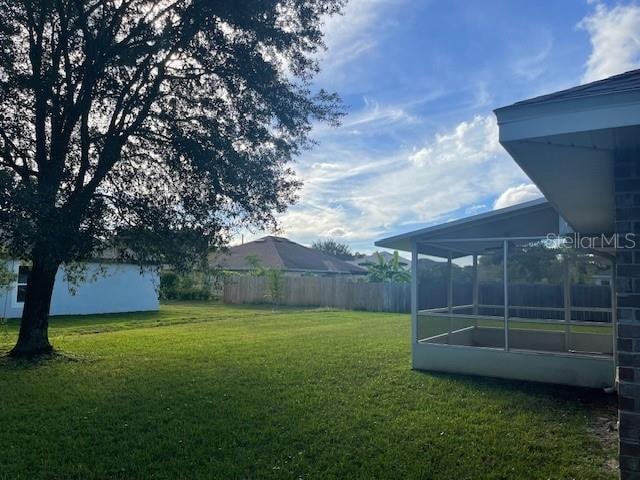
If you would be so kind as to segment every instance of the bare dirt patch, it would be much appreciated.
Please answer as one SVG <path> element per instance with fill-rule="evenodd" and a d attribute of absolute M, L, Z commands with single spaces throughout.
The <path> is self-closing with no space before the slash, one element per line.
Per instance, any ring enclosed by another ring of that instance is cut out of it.
<path fill-rule="evenodd" d="M 618 425 L 617 416 L 614 409 L 610 412 L 604 412 L 594 418 L 588 431 L 596 438 L 603 448 L 609 451 L 616 452 L 618 439 Z M 615 455 L 607 459 L 604 465 L 605 469 L 612 472 L 617 472 L 619 466 L 618 459 Z"/>

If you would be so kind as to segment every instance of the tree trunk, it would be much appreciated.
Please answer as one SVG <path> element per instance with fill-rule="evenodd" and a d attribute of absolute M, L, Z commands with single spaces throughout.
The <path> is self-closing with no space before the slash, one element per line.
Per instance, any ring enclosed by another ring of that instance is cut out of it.
<path fill-rule="evenodd" d="M 28 280 L 18 340 L 10 355 L 16 357 L 31 357 L 43 354 L 50 353 L 53 349 L 48 339 L 48 320 L 52 294 L 56 275 L 59 265 L 55 262 L 45 260 L 35 255 L 30 275 Z"/>

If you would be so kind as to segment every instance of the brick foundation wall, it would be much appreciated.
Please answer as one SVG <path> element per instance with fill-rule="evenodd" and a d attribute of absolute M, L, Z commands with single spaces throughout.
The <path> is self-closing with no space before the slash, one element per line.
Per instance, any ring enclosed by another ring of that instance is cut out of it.
<path fill-rule="evenodd" d="M 625 154 L 615 160 L 616 232 L 619 236 L 620 246 L 616 252 L 616 276 L 617 328 L 617 357 L 619 381 L 618 397 L 619 401 L 619 420 L 620 478 L 624 480 L 640 479 L 640 154 L 631 155 Z"/>

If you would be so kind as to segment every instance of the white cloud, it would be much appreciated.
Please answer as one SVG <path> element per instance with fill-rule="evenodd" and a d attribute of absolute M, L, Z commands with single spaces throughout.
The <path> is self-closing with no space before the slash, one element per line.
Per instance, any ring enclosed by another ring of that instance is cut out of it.
<path fill-rule="evenodd" d="M 529 54 L 520 56 L 517 61 L 513 62 L 512 69 L 514 74 L 530 81 L 534 80 L 544 73 L 546 69 L 546 62 L 553 49 L 553 38 L 551 34 L 548 30 L 542 30 L 537 34 L 539 45 L 532 47 L 527 45 Z M 535 49 L 534 53 L 530 52 Z"/>
<path fill-rule="evenodd" d="M 313 136 L 321 145 L 299 157 L 296 169 L 304 183 L 299 203 L 280 216 L 281 234 L 307 244 L 320 237 L 338 237 L 365 250 L 374 240 L 395 231 L 469 215 L 492 208 L 500 208 L 540 197 L 540 193 L 499 144 L 497 126 L 493 115 L 472 115 L 487 110 L 493 103 L 493 83 L 471 78 L 472 105 L 460 101 L 461 92 L 456 85 L 436 85 L 423 99 L 413 90 L 395 95 L 377 93 L 366 66 L 369 54 L 373 60 L 389 31 L 393 16 L 388 13 L 403 0 L 351 0 L 343 16 L 328 18 L 325 29 L 328 49 L 321 62 L 320 84 L 354 97 L 368 91 L 363 107 L 350 113 L 340 128 L 334 129 L 321 125 L 315 126 Z M 582 80 L 586 82 L 635 68 L 640 62 L 640 4 L 610 6 L 596 3 L 591 14 L 580 22 L 579 27 L 588 33 L 592 47 Z M 533 82 L 531 96 L 567 86 L 563 84 L 550 87 L 534 80 L 543 76 L 554 46 L 552 33 L 541 30 L 536 41 L 527 42 L 523 51 L 513 51 L 516 61 L 511 57 L 501 70 Z M 455 93 L 443 108 L 443 100 L 454 88 Z M 433 132 L 436 127 L 441 130 L 420 141 L 425 132 Z M 435 108 L 425 108 L 425 104 L 432 101 Z M 574 83 L 576 78 L 561 81 Z M 376 94 L 388 102 L 375 99 Z"/>
<path fill-rule="evenodd" d="M 473 215 L 478 214 L 488 209 L 487 205 L 483 203 L 482 204 L 478 204 L 467 207 L 464 212 L 467 215 Z"/>
<path fill-rule="evenodd" d="M 313 133 L 314 138 L 335 137 L 336 135 L 351 134 L 359 135 L 365 132 L 370 135 L 377 131 L 388 132 L 395 128 L 403 128 L 410 125 L 418 123 L 420 119 L 410 112 L 411 104 L 382 104 L 375 100 L 363 97 L 364 104 L 363 108 L 358 111 L 352 112 L 344 118 L 339 130 L 325 124 L 316 124 Z"/>
<path fill-rule="evenodd" d="M 382 38 L 381 30 L 384 23 L 384 12 L 386 8 L 397 6 L 405 0 L 350 0 L 344 9 L 343 14 L 329 17 L 325 20 L 323 30 L 327 51 L 321 55 L 321 72 L 316 80 L 321 84 L 328 79 L 333 85 L 349 78 L 348 71 L 345 67 L 374 49 Z"/>
<path fill-rule="evenodd" d="M 369 146 L 366 137 L 362 143 L 345 143 L 340 135 L 328 142 L 323 140 L 320 148 L 311 152 L 298 167 L 300 176 L 305 180 L 300 203 L 281 216 L 282 232 L 296 241 L 309 242 L 320 236 L 334 236 L 350 242 L 369 241 L 387 234 L 391 228 L 450 219 L 451 215 L 467 208 L 482 210 L 489 200 L 513 185 L 526 181 L 526 177 L 499 145 L 497 126 L 492 114 L 461 122 L 427 140 L 420 148 L 400 147 L 385 153 L 377 145 Z"/>
<path fill-rule="evenodd" d="M 497 199 L 494 204 L 494 209 L 498 209 L 503 208 L 538 198 L 540 198 L 542 195 L 538 188 L 533 184 L 523 184 L 507 188 Z"/>
<path fill-rule="evenodd" d="M 470 121 L 464 121 L 460 123 L 451 131 L 441 134 L 436 134 L 435 140 L 409 156 L 409 160 L 418 167 L 433 167 L 437 165 L 452 165 L 460 158 L 464 158 L 466 162 L 472 163 L 481 161 L 502 151 L 498 139 L 498 127 L 493 115 L 477 116 Z"/>
<path fill-rule="evenodd" d="M 417 121 L 415 117 L 409 113 L 403 105 L 381 105 L 376 101 L 364 97 L 365 107 L 363 111 L 346 119 L 344 126 L 347 128 L 360 127 L 366 125 L 371 129 L 371 124 L 377 124 L 387 127 L 391 124 L 402 123 L 413 123 Z"/>
<path fill-rule="evenodd" d="M 584 29 L 589 33 L 592 46 L 592 51 L 586 63 L 586 70 L 582 79 L 583 83 L 594 81 L 637 68 L 640 63 L 640 5 L 635 4 L 625 5 L 619 5 L 609 8 L 602 4 L 597 4 L 594 13 L 586 17 L 579 23 L 579 27 Z"/>
<path fill-rule="evenodd" d="M 469 121 L 463 121 L 443 133 L 438 134 L 421 148 L 408 154 L 404 162 L 399 162 L 395 170 L 386 172 L 354 191 L 354 198 L 373 225 L 378 225 L 383 229 L 400 222 L 422 223 L 432 221 L 494 195 L 525 176 L 499 145 L 497 126 L 493 115 L 475 117 Z"/>

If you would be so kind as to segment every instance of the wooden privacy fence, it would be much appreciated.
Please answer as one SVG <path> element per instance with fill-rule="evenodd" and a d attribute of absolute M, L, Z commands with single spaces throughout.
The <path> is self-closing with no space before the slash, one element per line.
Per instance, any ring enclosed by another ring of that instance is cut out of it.
<path fill-rule="evenodd" d="M 344 279 L 325 277 L 283 277 L 283 293 L 280 304 L 294 306 L 327 307 L 350 310 L 356 310 L 390 312 L 410 312 L 410 284 L 356 282 Z M 223 298 L 225 303 L 236 304 L 259 303 L 269 303 L 267 279 L 263 277 L 237 276 L 225 279 Z"/>
<path fill-rule="evenodd" d="M 509 301 L 510 305 L 523 305 L 545 307 L 562 307 L 564 300 L 563 286 L 557 284 L 535 283 L 513 283 L 508 286 Z M 609 286 L 581 284 L 573 284 L 571 288 L 572 305 L 579 307 L 611 307 L 611 290 Z M 444 282 L 429 282 L 427 283 L 419 283 L 419 309 L 446 307 L 447 299 L 448 284 Z M 504 301 L 504 290 L 502 282 L 479 282 L 479 304 L 503 305 Z M 472 283 L 455 282 L 453 286 L 453 305 L 472 304 Z"/>
<path fill-rule="evenodd" d="M 511 315 L 526 318 L 539 318 L 562 319 L 564 315 L 563 309 L 564 299 L 563 286 L 557 284 L 535 283 L 514 283 L 509 285 L 508 292 Z M 572 284 L 571 289 L 571 306 L 581 308 L 594 308 L 599 309 L 611 307 L 611 288 L 607 286 L 584 284 Z M 479 295 L 480 313 L 484 315 L 503 316 L 504 290 L 502 282 L 480 282 L 478 291 Z M 419 309 L 429 309 L 447 307 L 448 284 L 444 282 L 419 283 L 418 299 Z M 471 282 L 455 282 L 453 286 L 453 305 L 468 305 L 473 302 Z M 599 311 L 573 312 L 574 320 L 587 321 L 611 321 L 611 314 Z M 540 307 L 543 309 L 529 308 L 518 308 L 518 306 Z M 470 313 L 459 310 L 458 313 Z M 560 309 L 555 311 L 551 308 Z"/>
<path fill-rule="evenodd" d="M 406 313 L 411 311 L 410 284 L 356 282 L 351 280 L 326 277 L 284 277 L 281 305 L 336 308 L 340 309 Z M 515 306 L 548 307 L 563 307 L 563 294 L 561 284 L 509 284 L 509 297 L 513 315 L 531 318 L 548 317 L 561 317 L 563 313 L 520 309 Z M 233 304 L 270 303 L 267 279 L 263 277 L 235 276 L 225 279 L 223 291 L 223 302 Z M 611 287 L 592 285 L 573 285 L 571 294 L 573 307 L 595 307 L 606 308 L 611 306 Z M 420 309 L 446 307 L 448 286 L 446 282 L 419 283 L 418 301 Z M 486 305 L 502 305 L 504 292 L 501 282 L 481 282 L 479 286 L 479 303 Z M 453 290 L 453 305 L 464 305 L 472 303 L 472 284 L 455 282 Z M 594 312 L 577 312 L 575 318 L 580 320 L 605 321 L 609 318 L 607 314 Z M 486 308 L 480 313 L 501 315 L 501 308 L 493 312 Z"/>

